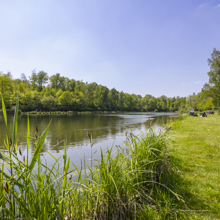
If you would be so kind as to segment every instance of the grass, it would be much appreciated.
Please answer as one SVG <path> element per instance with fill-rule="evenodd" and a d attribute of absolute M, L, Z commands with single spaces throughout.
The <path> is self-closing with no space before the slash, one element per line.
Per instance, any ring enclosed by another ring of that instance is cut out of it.
<path fill-rule="evenodd" d="M 46 164 L 41 161 L 40 153 L 49 128 L 49 124 L 44 133 L 39 135 L 37 129 L 34 137 L 30 137 L 29 119 L 27 125 L 27 155 L 22 155 L 21 149 L 17 149 L 16 137 L 17 135 L 17 124 L 19 101 L 17 97 L 17 101 L 14 118 L 13 132 L 11 135 L 6 132 L 5 146 L 8 150 L 8 154 L 0 153 L 0 158 L 3 163 L 0 170 L 0 180 L 1 184 L 0 197 L 0 219 L 38 219 L 42 220 L 47 219 L 176 219 L 179 215 L 175 205 L 180 201 L 184 202 L 181 197 L 172 190 L 173 179 L 172 178 L 174 170 L 170 164 L 170 159 L 167 143 L 166 132 L 162 132 L 157 135 L 151 130 L 146 134 L 136 136 L 131 133 L 126 136 L 125 149 L 117 145 L 118 151 L 116 156 L 112 157 L 112 147 L 106 151 L 106 157 L 100 149 L 101 161 L 98 161 L 92 158 L 92 135 L 88 133 L 87 135 L 90 140 L 91 148 L 91 158 L 94 162 L 89 165 L 84 161 L 84 169 L 77 167 L 71 161 L 66 152 L 66 146 L 64 146 L 64 155 L 55 159 L 48 151 L 48 155 L 54 158 L 54 165 L 50 169 Z M 31 158 L 28 158 L 30 146 L 30 138 L 35 140 L 34 152 Z M 7 116 L 3 100 L 2 99 L 3 114 L 7 132 Z M 23 157 L 23 161 L 19 160 L 18 153 Z M 60 172 L 61 164 L 63 164 L 62 172 Z"/>
<path fill-rule="evenodd" d="M 219 126 L 220 116 L 212 115 L 206 118 L 194 117 L 185 117 L 173 123 L 173 128 L 156 134 L 150 129 L 148 133 L 136 136 L 131 133 L 127 134 L 125 143 L 126 147 L 117 146 L 118 151 L 116 156 L 112 157 L 112 148 L 108 148 L 105 154 L 100 148 L 101 161 L 94 159 L 92 152 L 92 134 L 86 133 L 90 141 L 91 165 L 82 160 L 83 166 L 77 168 L 68 156 L 64 144 L 64 155 L 58 158 L 47 152 L 54 160 L 53 167 L 48 167 L 46 163 L 41 160 L 40 153 L 42 149 L 50 124 L 40 136 L 36 130 L 35 137 L 30 137 L 29 119 L 27 125 L 27 155 L 23 155 L 16 143 L 19 100 L 17 100 L 14 117 L 13 134 L 6 133 L 5 144 L 8 154 L 0 153 L 0 159 L 2 163 L 0 171 L 0 219 L 36 219 L 43 220 L 49 219 L 53 220 L 68 219 L 157 219 L 219 219 L 220 201 L 220 193 L 219 188 L 220 172 L 219 152 L 220 130 Z M 2 102 L 2 109 L 7 132 L 7 115 L 3 99 Z M 27 158 L 31 147 L 34 147 L 34 152 L 31 158 Z M 35 146 L 30 146 L 30 139 L 35 139 Z M 18 159 L 23 156 L 23 161 Z"/>
<path fill-rule="evenodd" d="M 180 177 L 175 179 L 179 182 L 175 185 L 179 186 L 175 190 L 183 196 L 189 211 L 184 211 L 182 218 L 189 219 L 220 219 L 220 125 L 220 115 L 208 115 L 208 117 L 206 118 L 186 116 L 174 123 L 173 128 L 170 134 L 173 141 L 172 154 L 172 164 L 176 164 L 176 169 L 179 173 Z"/>

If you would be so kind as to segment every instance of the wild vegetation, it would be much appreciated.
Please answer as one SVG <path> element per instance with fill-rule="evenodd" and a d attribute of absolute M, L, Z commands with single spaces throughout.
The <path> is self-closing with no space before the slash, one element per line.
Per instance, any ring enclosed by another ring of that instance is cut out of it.
<path fill-rule="evenodd" d="M 18 109 L 18 99 L 14 119 L 13 131 L 11 135 L 7 133 L 4 145 L 9 153 L 0 153 L 1 166 L 0 173 L 1 188 L 0 193 L 0 213 L 2 219 L 28 218 L 37 219 L 208 219 L 219 218 L 219 169 L 219 131 L 218 126 L 220 119 L 218 115 L 210 115 L 206 118 L 194 117 L 187 116 L 174 122 L 172 126 L 157 135 L 151 130 L 146 134 L 136 136 L 131 133 L 127 134 L 126 147 L 117 146 L 118 150 L 117 154 L 113 157 L 111 148 L 104 154 L 100 149 L 101 160 L 97 162 L 92 153 L 93 142 L 91 133 L 87 133 L 91 147 L 91 165 L 83 161 L 84 166 L 78 167 L 67 157 L 66 146 L 64 146 L 64 155 L 56 158 L 48 151 L 48 155 L 54 159 L 53 167 L 48 167 L 46 162 L 40 156 L 49 127 L 39 136 L 37 129 L 34 137 L 30 136 L 29 120 L 27 124 L 27 152 L 22 152 L 16 145 Z M 7 132 L 7 116 L 4 102 L 2 102 L 4 118 Z M 30 146 L 30 139 L 36 140 L 35 145 Z M 34 148 L 33 156 L 29 155 L 30 148 Z"/>
<path fill-rule="evenodd" d="M 39 138 L 37 129 L 34 137 L 30 136 L 29 120 L 27 124 L 27 150 L 26 154 L 17 148 L 16 142 L 17 130 L 18 106 L 18 99 L 17 102 L 15 112 L 12 139 L 7 132 L 5 142 L 5 146 L 8 150 L 8 154 L 0 153 L 0 158 L 2 163 L 0 179 L 1 183 L 0 198 L 0 211 L 2 219 L 28 218 L 29 219 L 137 219 L 143 219 L 155 217 L 161 218 L 173 218 L 179 215 L 175 208 L 174 202 L 180 201 L 184 202 L 172 189 L 172 177 L 173 169 L 170 164 L 169 152 L 167 146 L 166 131 L 156 135 L 151 129 L 147 135 L 135 136 L 131 133 L 127 136 L 126 147 L 122 148 L 118 146 L 118 153 L 113 158 L 109 148 L 106 156 L 100 149 L 101 161 L 96 161 L 91 151 L 91 164 L 84 163 L 84 169 L 77 167 L 70 161 L 70 157 L 67 158 L 66 148 L 64 145 L 64 155 L 55 159 L 48 151 L 48 155 L 54 158 L 54 166 L 48 167 L 44 160 L 39 156 L 50 125 Z M 3 113 L 7 131 L 7 115 L 4 103 L 2 101 Z M 86 133 L 90 140 L 91 150 L 93 145 L 92 134 Z M 31 147 L 36 148 L 30 159 L 29 151 Z M 35 146 L 30 146 L 30 139 L 36 139 Z M 64 164 L 61 172 L 61 163 Z M 20 158 L 23 157 L 23 162 Z"/>

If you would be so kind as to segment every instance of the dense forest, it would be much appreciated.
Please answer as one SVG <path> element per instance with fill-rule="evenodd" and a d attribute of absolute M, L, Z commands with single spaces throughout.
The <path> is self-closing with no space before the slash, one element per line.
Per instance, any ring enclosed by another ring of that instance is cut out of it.
<path fill-rule="evenodd" d="M 29 79 L 22 73 L 20 78 L 14 80 L 10 72 L 6 73 L 0 72 L 0 94 L 4 97 L 5 104 L 8 109 L 13 109 L 18 92 L 19 92 L 20 110 L 24 112 L 29 111 L 34 111 L 37 109 L 42 109 L 42 111 L 121 111 L 168 111 L 174 111 L 187 112 L 192 108 L 200 111 L 210 109 L 215 109 L 217 105 L 213 98 L 209 97 L 205 92 L 201 91 L 200 93 L 191 95 L 187 97 L 170 97 L 162 96 L 157 98 L 147 93 L 144 97 L 140 95 L 124 93 L 123 91 L 118 92 L 115 88 L 111 89 L 96 83 L 89 83 L 63 77 L 58 73 L 49 77 L 47 73 L 43 71 L 37 73 L 34 69 Z"/>

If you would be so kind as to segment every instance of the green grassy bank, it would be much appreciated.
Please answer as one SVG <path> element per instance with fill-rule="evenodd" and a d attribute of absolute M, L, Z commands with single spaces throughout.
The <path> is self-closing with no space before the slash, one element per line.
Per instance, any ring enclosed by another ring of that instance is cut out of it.
<path fill-rule="evenodd" d="M 219 182 L 220 178 L 219 169 L 219 128 L 220 116 L 213 115 L 206 118 L 192 117 L 186 117 L 172 123 L 173 128 L 156 134 L 150 128 L 147 134 L 133 135 L 131 131 L 127 134 L 124 146 L 117 146 L 117 154 L 113 157 L 111 147 L 104 154 L 100 148 L 101 160 L 97 160 L 93 154 L 93 145 L 92 134 L 86 133 L 91 142 L 87 149 L 91 152 L 91 165 L 82 160 L 83 167 L 76 167 L 66 152 L 66 146 L 64 145 L 64 154 L 57 159 L 44 149 L 48 156 L 54 158 L 54 165 L 50 168 L 40 155 L 50 124 L 42 134 L 38 134 L 37 129 L 34 137 L 30 137 L 29 119 L 27 125 L 27 150 L 25 154 L 18 148 L 16 143 L 18 119 L 18 98 L 14 117 L 13 134 L 6 133 L 4 146 L 8 149 L 8 154 L 0 153 L 1 166 L 0 171 L 0 219 L 37 219 L 41 220 L 80 219 L 86 220 L 91 219 L 171 219 L 219 219 Z M 4 118 L 7 132 L 7 115 L 3 100 L 2 102 Z M 36 140 L 34 146 L 30 146 L 30 139 Z M 34 151 L 33 156 L 28 155 L 31 147 Z"/>
<path fill-rule="evenodd" d="M 199 117 L 192 117 L 188 116 L 174 122 L 172 131 L 169 134 L 173 141 L 171 153 L 172 157 L 172 164 L 176 166 L 176 169 L 179 174 L 177 185 L 176 191 L 183 196 L 186 204 L 189 208 L 188 211 L 183 212 L 183 218 L 185 215 L 185 219 L 220 219 L 220 115 L 208 115 L 208 117 L 201 118 Z"/>

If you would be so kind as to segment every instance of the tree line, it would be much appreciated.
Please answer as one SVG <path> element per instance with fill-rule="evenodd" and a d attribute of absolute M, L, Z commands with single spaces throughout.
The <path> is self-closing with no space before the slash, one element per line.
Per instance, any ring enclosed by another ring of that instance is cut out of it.
<path fill-rule="evenodd" d="M 205 84 L 201 92 L 197 94 L 193 94 L 187 97 L 167 97 L 163 95 L 157 98 L 147 93 L 144 97 L 140 95 L 124 93 L 123 91 L 118 92 L 115 88 L 110 89 L 105 86 L 96 84 L 95 82 L 89 83 L 77 80 L 62 76 L 58 73 L 49 77 L 47 73 L 43 71 L 36 72 L 34 69 L 29 80 L 23 72 L 20 78 L 14 80 L 10 72 L 6 73 L 0 72 L 0 93 L 3 97 L 7 108 L 9 109 L 14 107 L 17 94 L 19 91 L 20 101 L 20 107 L 21 111 L 33 111 L 37 109 L 41 109 L 44 111 L 140 111 L 144 112 L 151 111 L 159 112 L 163 111 L 173 111 L 188 112 L 192 107 L 196 110 L 202 111 L 210 109 L 215 109 L 219 107 L 220 87 L 220 52 L 214 49 L 210 59 L 208 59 L 208 64 L 210 65 L 209 82 Z"/>

